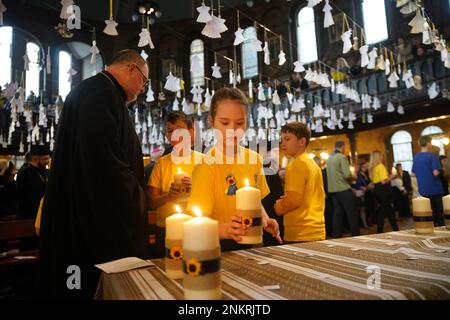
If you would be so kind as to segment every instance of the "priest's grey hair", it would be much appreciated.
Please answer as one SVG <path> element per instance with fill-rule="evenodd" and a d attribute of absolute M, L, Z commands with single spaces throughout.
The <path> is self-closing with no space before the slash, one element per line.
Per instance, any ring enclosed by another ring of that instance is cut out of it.
<path fill-rule="evenodd" d="M 134 50 L 130 49 L 126 49 L 118 52 L 113 56 L 109 65 L 125 64 L 134 63 L 139 65 L 143 65 L 147 63 L 146 62 L 138 52 Z"/>

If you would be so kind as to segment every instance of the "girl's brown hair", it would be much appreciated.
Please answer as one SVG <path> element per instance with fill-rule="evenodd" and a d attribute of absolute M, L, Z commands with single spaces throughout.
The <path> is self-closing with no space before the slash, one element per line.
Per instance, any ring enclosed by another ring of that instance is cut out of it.
<path fill-rule="evenodd" d="M 218 104 L 220 101 L 227 100 L 232 100 L 236 101 L 240 103 L 246 107 L 248 106 L 248 101 L 244 93 L 240 90 L 236 88 L 232 88 L 224 87 L 220 89 L 213 95 L 211 102 L 210 113 L 211 120 L 214 121 L 214 119 L 217 113 Z"/>

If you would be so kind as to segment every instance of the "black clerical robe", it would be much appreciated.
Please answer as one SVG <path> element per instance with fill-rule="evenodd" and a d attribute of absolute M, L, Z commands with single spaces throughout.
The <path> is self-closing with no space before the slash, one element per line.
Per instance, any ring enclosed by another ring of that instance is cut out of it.
<path fill-rule="evenodd" d="M 110 73 L 103 72 L 84 81 L 69 94 L 65 102 L 58 127 L 50 174 L 42 212 L 41 233 L 41 253 L 39 273 L 39 285 L 41 297 L 66 298 L 93 298 L 101 272 L 93 265 L 130 256 L 147 257 L 146 220 L 143 161 L 140 143 L 125 104 L 126 95 L 123 89 Z M 78 266 L 81 273 L 81 289 L 77 289 L 76 267 L 69 266 Z"/>

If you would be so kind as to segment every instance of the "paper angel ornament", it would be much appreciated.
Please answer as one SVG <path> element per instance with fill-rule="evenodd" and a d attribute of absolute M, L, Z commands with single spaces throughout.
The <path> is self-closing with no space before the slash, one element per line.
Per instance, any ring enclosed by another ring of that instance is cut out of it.
<path fill-rule="evenodd" d="M 294 95 L 292 93 L 288 92 L 286 94 L 288 101 L 289 105 L 292 105 L 293 103 Z"/>
<path fill-rule="evenodd" d="M 387 107 L 387 112 L 395 112 L 395 108 L 393 104 L 391 103 L 393 102 L 388 102 Z"/>
<path fill-rule="evenodd" d="M 423 26 L 422 39 L 422 43 L 426 45 L 428 45 L 432 44 L 432 36 L 430 27 L 427 21 L 425 19 L 425 22 Z"/>
<path fill-rule="evenodd" d="M 274 90 L 274 92 L 272 98 L 272 103 L 275 105 L 281 105 L 281 101 L 277 90 Z"/>
<path fill-rule="evenodd" d="M 228 30 L 228 29 L 225 24 L 226 20 L 221 18 L 220 13 L 218 17 L 214 17 L 217 19 L 217 26 L 219 33 L 222 33 Z"/>
<path fill-rule="evenodd" d="M 29 71 L 29 65 L 30 61 L 28 56 L 27 51 L 26 51 L 23 57 L 24 63 L 24 69 L 25 71 Z"/>
<path fill-rule="evenodd" d="M 367 69 L 375 69 L 375 65 L 377 60 L 378 55 L 377 52 L 377 48 L 374 47 L 367 56 L 368 60 L 369 59 L 367 62 Z M 361 58 L 361 63 L 363 62 L 363 55 Z M 366 58 L 366 57 L 364 58 L 365 60 Z"/>
<path fill-rule="evenodd" d="M 197 22 L 202 23 L 206 23 L 212 19 L 211 15 L 209 13 L 210 7 L 206 6 L 204 2 L 205 1 L 203 1 L 201 6 L 196 8 L 196 9 L 199 13 L 199 15 L 196 21 Z"/>
<path fill-rule="evenodd" d="M 230 68 L 229 73 L 229 82 L 230 86 L 231 84 L 235 85 L 236 83 L 235 77 L 233 72 Z"/>
<path fill-rule="evenodd" d="M 308 68 L 306 71 L 305 78 L 304 76 L 305 80 L 309 81 L 313 81 L 314 76 L 314 72 L 310 69 L 312 68 Z"/>
<path fill-rule="evenodd" d="M 248 86 L 248 95 L 250 99 L 253 99 L 253 84 L 251 79 L 249 79 Z"/>
<path fill-rule="evenodd" d="M 368 51 L 369 47 L 368 45 L 364 45 L 360 47 L 359 50 L 361 57 L 361 67 L 366 67 L 369 63 L 369 58 Z M 375 59 L 376 57 L 376 51 L 375 53 Z M 372 53 L 373 49 L 371 52 Z"/>
<path fill-rule="evenodd" d="M 332 8 L 330 4 L 329 5 L 329 0 L 326 0 L 326 2 L 322 11 L 324 12 L 324 28 L 328 28 L 329 26 L 334 25 L 334 21 L 333 19 L 332 12 L 331 14 Z"/>
<path fill-rule="evenodd" d="M 341 35 L 341 39 L 343 42 L 343 54 L 345 54 L 349 52 L 352 48 L 352 44 L 351 39 L 352 30 L 350 29 L 346 31 Z"/>
<path fill-rule="evenodd" d="M 211 101 L 212 97 L 209 91 L 209 88 L 206 88 L 205 95 L 204 94 L 205 102 L 206 111 L 209 111 L 211 105 Z"/>
<path fill-rule="evenodd" d="M 410 69 L 407 70 L 409 71 L 403 72 L 402 80 L 405 84 L 406 88 L 408 88 L 408 89 L 414 86 L 414 81 L 412 73 Z"/>
<path fill-rule="evenodd" d="M 154 97 L 154 93 L 151 86 L 151 83 L 149 82 L 148 88 L 146 96 L 146 102 L 153 102 L 155 100 Z"/>
<path fill-rule="evenodd" d="M 51 58 L 50 51 L 50 47 L 49 45 L 46 57 L 46 72 L 47 74 L 51 74 Z"/>
<path fill-rule="evenodd" d="M 385 74 L 386 76 L 390 74 L 391 73 L 390 62 L 388 58 L 386 58 L 385 61 Z"/>
<path fill-rule="evenodd" d="M 239 85 L 241 82 L 241 76 L 239 70 L 236 72 L 238 72 L 236 77 L 236 81 Z"/>
<path fill-rule="evenodd" d="M 264 53 L 264 62 L 266 65 L 270 65 L 270 53 L 268 45 L 268 42 L 266 41 L 265 40 L 263 49 Z"/>
<path fill-rule="evenodd" d="M 190 72 L 194 73 L 195 74 L 202 72 L 203 68 L 201 64 L 201 59 L 196 55 L 192 55 L 191 57 Z"/>
<path fill-rule="evenodd" d="M 439 88 L 436 83 L 437 82 L 433 82 L 429 88 L 428 91 L 429 98 L 432 99 L 436 98 L 439 94 Z"/>
<path fill-rule="evenodd" d="M 106 34 L 112 36 L 117 36 L 118 34 L 116 28 L 118 25 L 118 24 L 116 21 L 115 22 L 111 16 L 110 19 L 106 20 L 105 21 L 106 26 L 103 31 Z"/>
<path fill-rule="evenodd" d="M 139 40 L 138 47 L 144 47 L 148 45 L 152 49 L 154 49 L 154 44 L 153 44 L 149 30 L 146 28 L 142 28 L 142 29 L 139 35 L 140 39 Z"/>
<path fill-rule="evenodd" d="M 252 46 L 254 50 L 258 52 L 263 51 L 262 46 L 261 47 L 262 43 L 262 42 L 256 38 L 252 40 Z"/>
<path fill-rule="evenodd" d="M 394 67 L 393 71 L 388 78 L 389 86 L 391 88 L 397 88 L 398 86 L 397 81 L 398 83 L 399 78 L 395 69 Z"/>
<path fill-rule="evenodd" d="M 373 110 L 377 110 L 381 108 L 381 104 L 379 99 L 378 97 L 374 97 L 373 100 L 372 108 Z"/>
<path fill-rule="evenodd" d="M 285 54 L 283 50 L 281 50 L 278 56 L 279 60 L 278 64 L 281 66 L 282 64 L 283 66 L 286 61 Z"/>
<path fill-rule="evenodd" d="M 425 21 L 421 13 L 420 9 L 417 9 L 416 12 L 416 16 L 409 22 L 409 26 L 413 27 L 412 28 L 410 32 L 411 33 L 416 34 L 420 33 L 424 31 L 424 25 Z"/>
<path fill-rule="evenodd" d="M 177 92 L 179 86 L 177 78 L 173 76 L 171 70 L 166 78 L 166 82 L 164 88 L 165 89 L 172 92 Z"/>
<path fill-rule="evenodd" d="M 304 67 L 299 60 L 298 60 L 293 63 L 294 65 L 294 72 L 298 72 L 298 73 L 306 71 Z"/>
<path fill-rule="evenodd" d="M 400 103 L 397 109 L 397 113 L 402 115 L 405 114 L 404 108 Z"/>
<path fill-rule="evenodd" d="M 67 71 L 67 74 L 69 74 L 69 76 L 67 81 L 71 82 L 72 81 L 72 77 L 78 73 L 75 69 L 71 68 Z"/>
<path fill-rule="evenodd" d="M 212 14 L 211 16 L 211 20 L 208 21 L 202 31 L 202 34 L 210 38 L 221 38 L 221 33 L 222 33 L 229 29 L 225 26 L 225 21 L 227 20 L 220 18 L 222 17 L 217 17 Z"/>
<path fill-rule="evenodd" d="M 258 88 L 258 100 L 263 101 L 267 100 L 266 99 L 263 86 L 262 83 L 259 83 Z"/>
<path fill-rule="evenodd" d="M 400 11 L 403 15 L 407 15 L 411 14 L 415 12 L 417 8 L 417 4 L 412 1 L 410 1 L 400 9 Z"/>
<path fill-rule="evenodd" d="M 99 50 L 97 46 L 96 47 L 96 42 L 94 39 L 92 42 L 92 47 L 90 49 L 91 55 L 90 64 L 96 64 L 96 57 L 98 53 L 99 55 Z"/>
<path fill-rule="evenodd" d="M 222 76 L 220 70 L 220 66 L 217 65 L 217 63 L 216 61 L 212 67 L 211 67 L 213 71 L 212 74 L 213 77 L 217 78 L 221 78 Z"/>
<path fill-rule="evenodd" d="M 243 31 L 245 31 L 239 27 L 234 34 L 235 34 L 235 39 L 233 45 L 236 46 L 242 43 L 245 39 L 243 35 Z"/>
<path fill-rule="evenodd" d="M 267 90 L 268 91 L 267 96 L 268 99 L 272 99 L 272 88 L 269 86 Z"/>
<path fill-rule="evenodd" d="M 146 50 L 141 50 L 141 53 L 140 54 L 142 58 L 146 61 L 147 61 L 148 55 L 145 51 Z"/>
<path fill-rule="evenodd" d="M 376 67 L 381 70 L 385 70 L 385 62 L 384 58 L 382 54 L 380 54 L 377 59 L 377 62 Z"/>
<path fill-rule="evenodd" d="M 71 14 L 72 10 L 71 10 L 68 8 L 74 4 L 73 0 L 62 0 L 61 2 L 62 8 L 60 14 L 60 18 L 64 20 L 67 20 Z M 0 11 L 1 9 L 1 5 L 0 6 Z M 1 3 L 1 0 L 0 2 Z"/>

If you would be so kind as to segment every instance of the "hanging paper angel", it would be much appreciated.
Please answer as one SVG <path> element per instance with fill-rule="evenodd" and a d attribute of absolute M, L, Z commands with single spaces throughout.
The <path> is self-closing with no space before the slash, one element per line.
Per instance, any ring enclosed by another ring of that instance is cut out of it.
<path fill-rule="evenodd" d="M 385 70 L 386 68 L 385 66 L 385 62 L 384 57 L 382 53 L 381 52 L 377 59 L 376 67 L 381 70 Z"/>
<path fill-rule="evenodd" d="M 310 81 L 313 81 L 314 76 L 314 72 L 312 71 L 310 67 L 306 70 L 305 78 L 304 76 L 305 80 L 312 82 Z"/>
<path fill-rule="evenodd" d="M 265 101 L 266 99 L 263 86 L 262 83 L 259 83 L 258 88 L 258 100 L 261 101 Z"/>
<path fill-rule="evenodd" d="M 270 83 L 267 90 L 267 97 L 269 100 L 272 99 L 272 86 L 271 88 Z"/>
<path fill-rule="evenodd" d="M 103 31 L 105 34 L 113 36 L 117 36 L 118 34 L 116 28 L 118 25 L 118 24 L 113 18 L 113 2 L 114 1 L 110 0 L 110 12 L 109 19 L 105 21 L 106 26 Z"/>
<path fill-rule="evenodd" d="M 329 5 L 329 0 L 326 0 L 326 2 L 322 11 L 324 12 L 324 28 L 327 28 L 334 24 L 332 13 L 331 14 L 332 8 L 330 4 Z"/>
<path fill-rule="evenodd" d="M 199 15 L 196 21 L 197 22 L 201 23 L 205 23 L 209 22 L 212 18 L 210 14 L 209 13 L 210 7 L 206 6 L 204 2 L 203 0 L 201 6 L 196 8 L 196 9 L 199 13 Z"/>
<path fill-rule="evenodd" d="M 262 45 L 262 42 L 256 38 L 254 39 L 253 39 L 251 44 L 252 44 L 253 49 L 258 52 L 263 51 L 263 49 L 261 45 Z"/>
<path fill-rule="evenodd" d="M 253 98 L 253 84 L 251 79 L 249 79 L 248 86 L 248 95 L 251 101 Z"/>
<path fill-rule="evenodd" d="M 409 15 L 415 12 L 417 8 L 417 4 L 412 1 L 410 1 L 400 9 L 400 12 L 404 15 Z"/>
<path fill-rule="evenodd" d="M 234 34 L 235 34 L 235 39 L 233 45 L 236 46 L 242 43 L 245 39 L 243 35 L 243 29 L 239 27 Z"/>
<path fill-rule="evenodd" d="M 173 76 L 171 70 L 166 78 L 166 82 L 164 88 L 165 89 L 172 92 L 177 92 L 178 89 L 177 78 Z"/>
<path fill-rule="evenodd" d="M 294 95 L 292 93 L 288 92 L 286 94 L 288 101 L 289 105 L 292 105 L 293 103 Z"/>
<path fill-rule="evenodd" d="M 423 26 L 422 39 L 422 43 L 426 45 L 428 45 L 432 44 L 432 34 L 431 29 L 427 20 L 425 19 L 424 19 L 425 21 Z"/>
<path fill-rule="evenodd" d="M 398 86 L 397 81 L 398 83 L 399 78 L 395 69 L 394 67 L 393 71 L 388 78 L 389 86 L 391 88 L 397 88 Z"/>
<path fill-rule="evenodd" d="M 386 58 L 385 61 L 385 75 L 388 76 L 391 72 L 391 66 L 390 62 L 388 58 Z"/>
<path fill-rule="evenodd" d="M 393 103 L 389 101 L 387 105 L 387 112 L 395 112 L 395 108 L 393 104 L 391 104 Z"/>
<path fill-rule="evenodd" d="M 279 95 L 278 96 L 278 92 L 275 88 L 272 98 L 272 103 L 275 105 L 281 105 L 281 101 Z"/>
<path fill-rule="evenodd" d="M 400 103 L 397 109 L 397 113 L 402 115 L 405 114 L 404 108 Z"/>
<path fill-rule="evenodd" d="M 92 47 L 90 49 L 91 56 L 90 63 L 91 65 L 96 64 L 96 57 L 98 53 L 99 55 L 99 50 L 96 44 L 96 42 L 94 39 L 92 42 Z"/>
<path fill-rule="evenodd" d="M 270 65 L 270 53 L 268 45 L 268 42 L 266 41 L 265 40 L 263 49 L 264 53 L 264 62 L 266 65 Z"/>
<path fill-rule="evenodd" d="M 221 78 L 222 76 L 220 70 L 220 66 L 217 65 L 217 63 L 216 61 L 212 67 L 211 67 L 213 71 L 212 74 L 213 77 L 217 78 Z"/>
<path fill-rule="evenodd" d="M 67 73 L 69 76 L 67 81 L 70 82 L 72 81 L 72 77 L 78 73 L 74 68 L 70 68 L 67 72 Z"/>
<path fill-rule="evenodd" d="M 153 102 L 155 100 L 154 97 L 154 93 L 152 89 L 151 82 L 149 81 L 148 89 L 146 95 L 146 102 Z"/>
<path fill-rule="evenodd" d="M 349 52 L 352 48 L 352 44 L 351 40 L 352 30 L 350 29 L 346 31 L 341 35 L 341 39 L 343 42 L 343 54 L 345 54 Z"/>
<path fill-rule="evenodd" d="M 364 61 L 365 62 L 367 62 L 366 67 L 367 65 L 367 69 L 375 69 L 376 60 L 378 56 L 377 52 L 377 48 L 374 47 L 370 52 L 369 54 L 365 55 L 364 59 L 369 59 Z M 361 67 L 363 63 L 363 54 L 361 54 Z M 367 45 L 364 47 L 368 47 Z M 361 48 L 363 48 L 362 46 Z"/>
<path fill-rule="evenodd" d="M 280 52 L 278 56 L 279 61 L 278 64 L 279 66 L 283 65 L 286 61 L 285 54 L 283 50 L 280 50 Z"/>
<path fill-rule="evenodd" d="M 302 63 L 298 60 L 293 63 L 294 65 L 294 72 L 298 72 L 298 73 L 306 71 L 305 70 L 305 69 Z"/>
<path fill-rule="evenodd" d="M 23 55 L 24 65 L 24 69 L 25 71 L 29 71 L 29 65 L 30 61 L 27 53 L 27 51 L 26 49 L 24 56 Z"/>
<path fill-rule="evenodd" d="M 229 70 L 229 84 L 231 85 L 233 84 L 234 86 L 236 81 L 234 75 L 234 74 L 231 68 Z"/>
<path fill-rule="evenodd" d="M 417 9 L 416 12 L 416 16 L 409 22 L 409 26 L 413 27 L 412 28 L 410 32 L 411 33 L 416 34 L 420 33 L 424 31 L 424 25 L 425 21 L 424 18 L 421 13 L 420 9 Z"/>
<path fill-rule="evenodd" d="M 369 47 L 368 45 L 364 45 L 360 47 L 359 50 L 361 57 L 361 67 L 365 67 L 369 65 L 369 55 L 368 53 Z M 373 67 L 371 68 L 368 67 L 368 69 L 373 69 L 375 65 L 375 60 L 377 56 L 376 50 L 374 55 L 373 53 L 372 55 L 373 49 L 371 52 L 371 58 L 373 61 L 371 65 Z M 375 55 L 374 57 L 372 56 Z"/>
<path fill-rule="evenodd" d="M 373 110 L 377 110 L 381 108 L 381 104 L 379 98 L 377 97 L 373 97 L 373 101 L 372 108 Z"/>
<path fill-rule="evenodd" d="M 204 111 L 209 111 L 210 109 L 212 96 L 211 95 L 208 86 L 205 91 L 205 96 L 204 94 L 205 102 L 205 108 L 206 110 Z"/>
<path fill-rule="evenodd" d="M 148 58 L 148 54 L 144 51 L 146 50 L 141 50 L 141 53 L 140 54 L 142 58 L 143 58 L 146 62 Z"/>
<path fill-rule="evenodd" d="M 154 49 L 154 45 L 151 38 L 150 31 L 147 29 L 149 28 L 142 28 L 140 33 L 139 35 L 140 39 L 139 40 L 138 47 L 144 47 L 148 45 L 151 49 Z"/>
<path fill-rule="evenodd" d="M 412 73 L 410 69 L 407 69 L 409 70 L 403 72 L 402 80 L 405 84 L 406 88 L 408 88 L 408 89 L 414 86 L 414 81 Z"/>

